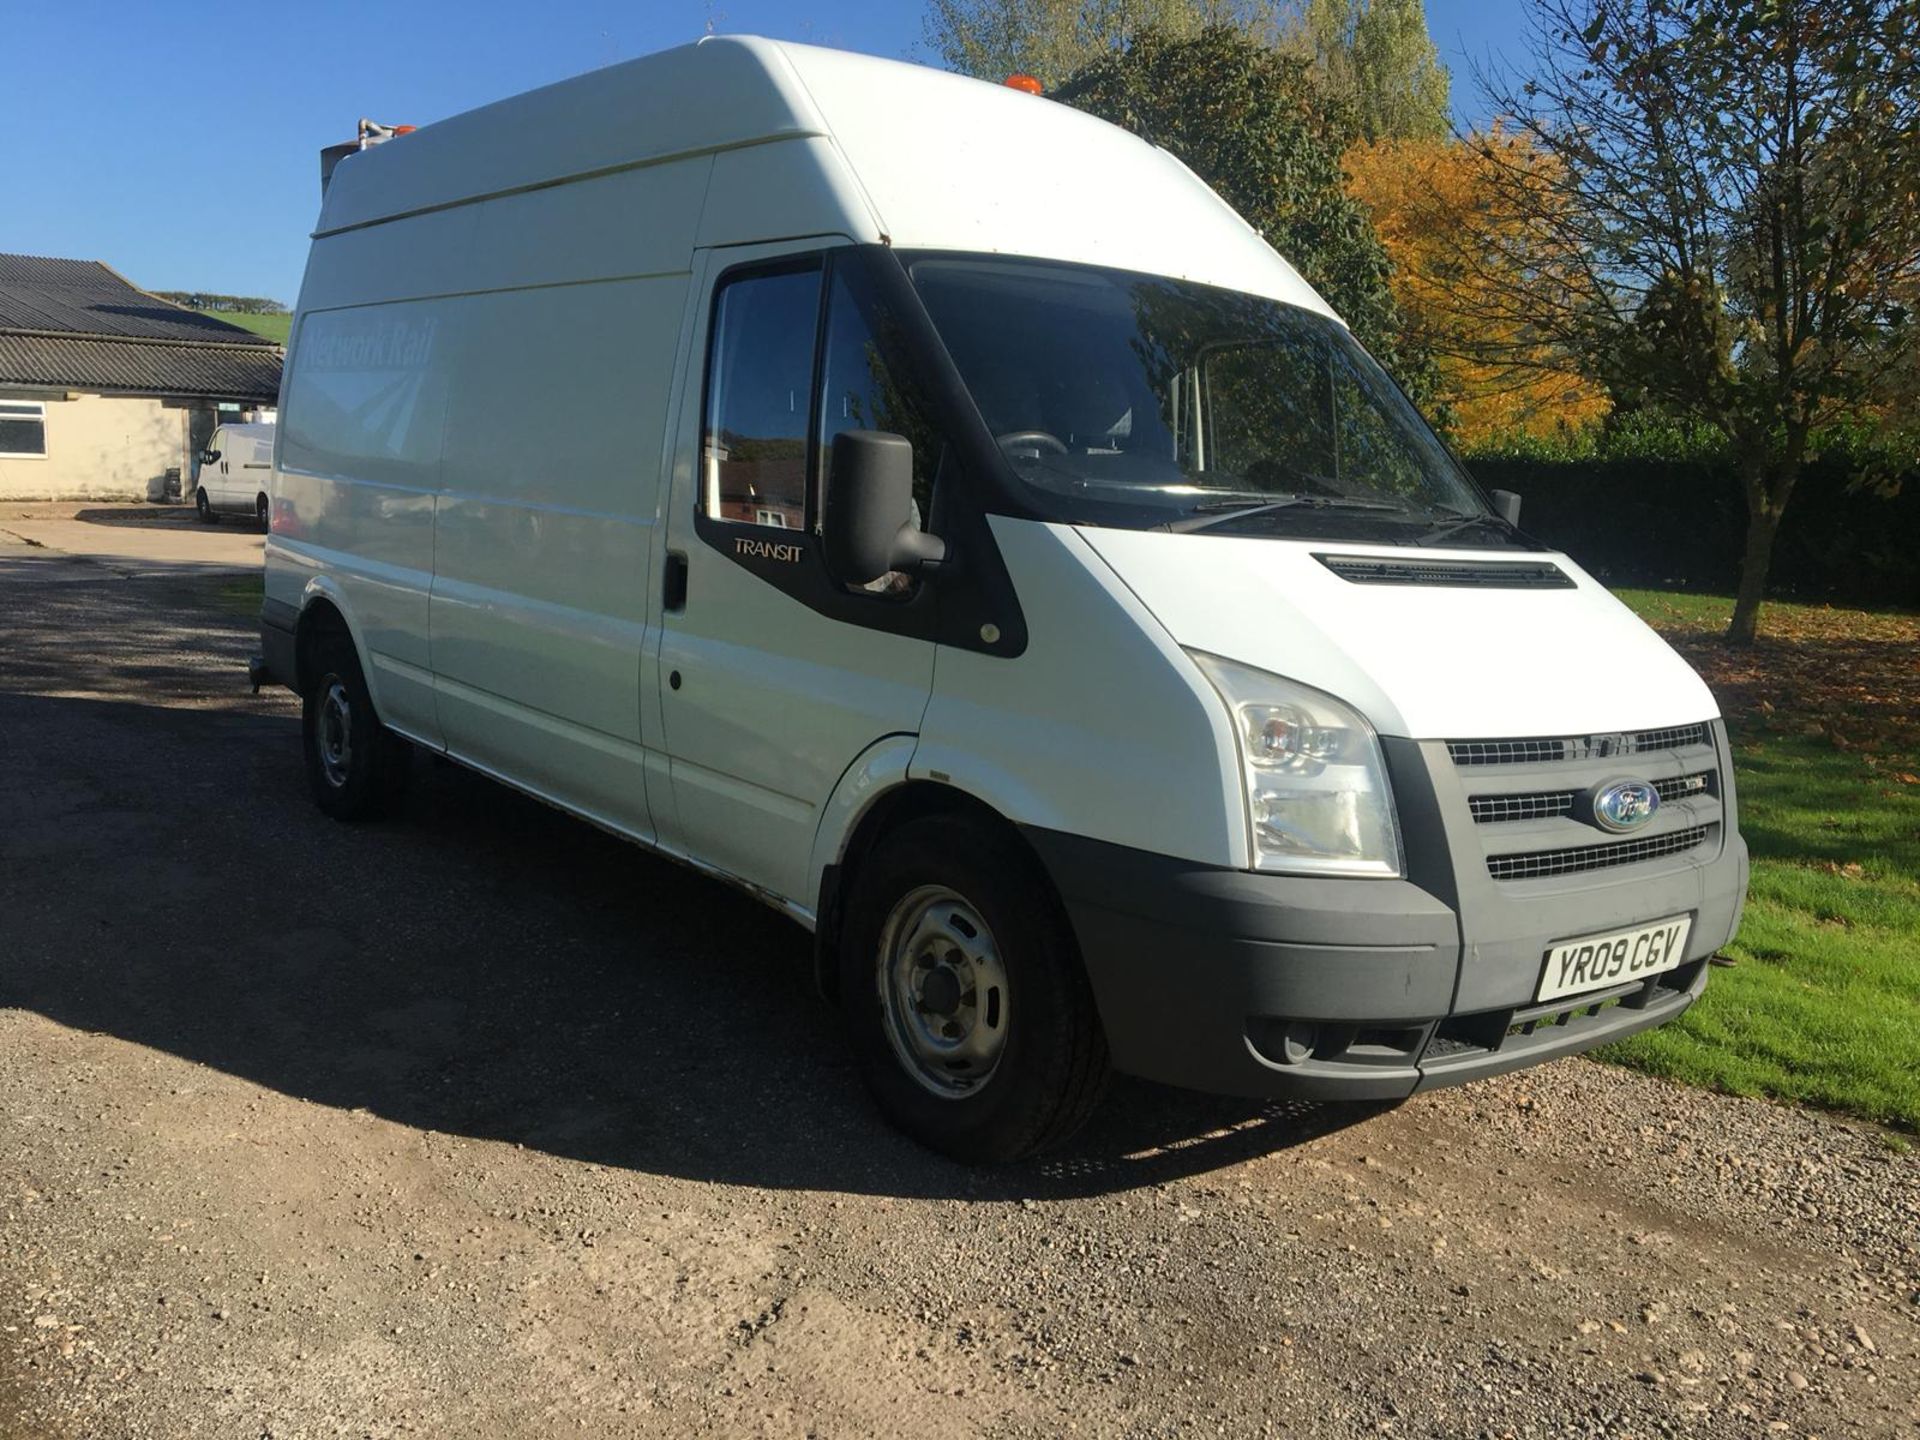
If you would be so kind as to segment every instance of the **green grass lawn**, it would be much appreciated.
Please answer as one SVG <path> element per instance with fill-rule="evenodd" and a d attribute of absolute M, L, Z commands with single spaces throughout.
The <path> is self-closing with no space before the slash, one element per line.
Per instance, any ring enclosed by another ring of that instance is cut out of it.
<path fill-rule="evenodd" d="M 1770 605 L 1763 619 L 1763 643 L 1750 653 L 1725 652 L 1715 638 L 1731 607 L 1725 598 L 1626 590 L 1621 597 L 1689 656 L 1719 694 L 1733 733 L 1740 824 L 1753 854 L 1752 884 L 1741 932 L 1725 952 L 1733 965 L 1714 969 L 1704 999 L 1678 1021 L 1599 1052 L 1604 1059 L 1722 1090 L 1802 1101 L 1920 1132 L 1920 617 L 1813 606 Z"/>
<path fill-rule="evenodd" d="M 216 607 L 224 611 L 257 620 L 261 611 L 264 592 L 263 574 L 250 574 L 245 576 L 219 581 L 212 589 L 211 600 Z"/>
<path fill-rule="evenodd" d="M 265 337 L 283 346 L 287 344 L 293 317 L 290 313 L 268 314 L 252 314 L 224 311 L 215 312 L 207 311 L 215 318 Z"/>

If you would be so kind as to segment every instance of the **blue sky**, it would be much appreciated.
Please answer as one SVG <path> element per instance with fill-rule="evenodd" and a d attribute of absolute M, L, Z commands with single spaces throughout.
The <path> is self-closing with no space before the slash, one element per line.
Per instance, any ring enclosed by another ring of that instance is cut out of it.
<path fill-rule="evenodd" d="M 10 138 L 0 163 L 0 251 L 103 259 L 143 287 L 267 295 L 293 303 L 318 202 L 318 150 L 350 135 L 361 114 L 390 123 L 424 123 L 554 80 L 698 38 L 707 28 L 810 41 L 894 57 L 926 59 L 918 0 L 585 0 L 530 6 L 522 0 L 337 0 L 295 5 L 135 0 L 0 0 L 7 54 L 0 92 L 0 128 Z M 1455 75 L 1456 107 L 1475 118 L 1468 64 L 1513 44 L 1520 27 L 1522 0 L 1428 0 L 1430 29 Z"/>

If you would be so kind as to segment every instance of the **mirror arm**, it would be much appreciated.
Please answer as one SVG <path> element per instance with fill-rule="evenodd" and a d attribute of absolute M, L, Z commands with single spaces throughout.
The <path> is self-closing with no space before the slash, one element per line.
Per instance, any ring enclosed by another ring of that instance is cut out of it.
<path fill-rule="evenodd" d="M 894 545 L 894 568 L 903 572 L 912 573 L 943 566 L 948 561 L 948 547 L 940 537 L 909 527 L 902 530 L 896 538 Z"/>

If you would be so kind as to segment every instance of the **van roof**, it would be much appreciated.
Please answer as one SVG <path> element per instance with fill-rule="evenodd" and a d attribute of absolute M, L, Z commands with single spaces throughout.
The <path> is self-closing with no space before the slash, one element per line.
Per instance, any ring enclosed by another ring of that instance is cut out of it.
<path fill-rule="evenodd" d="M 1295 271 L 1176 158 L 1117 127 L 1056 102 L 931 68 L 824 48 L 729 35 L 601 69 L 449 118 L 343 160 L 326 192 L 316 237 L 573 180 L 784 142 L 793 175 L 753 201 L 777 209 L 784 192 L 804 198 L 805 229 L 782 228 L 778 214 L 765 215 L 762 239 L 826 232 L 913 248 L 1028 255 L 1176 276 L 1266 295 L 1331 314 Z"/>

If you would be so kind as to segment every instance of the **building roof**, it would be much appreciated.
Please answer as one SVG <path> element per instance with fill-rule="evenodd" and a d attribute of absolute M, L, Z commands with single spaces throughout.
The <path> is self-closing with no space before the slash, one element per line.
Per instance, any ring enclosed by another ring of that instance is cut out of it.
<path fill-rule="evenodd" d="M 101 262 L 0 254 L 0 384 L 180 397 L 272 402 L 278 395 L 280 349 L 266 338 L 143 292 Z"/>

